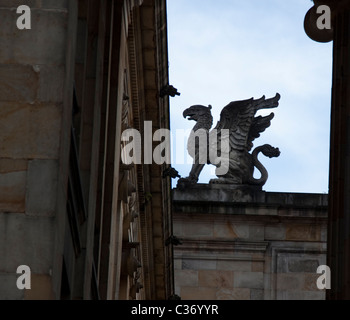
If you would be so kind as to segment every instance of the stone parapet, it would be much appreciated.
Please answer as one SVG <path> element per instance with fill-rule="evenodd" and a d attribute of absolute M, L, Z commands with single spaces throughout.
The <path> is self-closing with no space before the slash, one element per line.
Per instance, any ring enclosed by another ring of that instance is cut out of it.
<path fill-rule="evenodd" d="M 176 212 L 190 212 L 214 214 L 217 213 L 228 214 L 274 216 L 311 217 L 327 218 L 328 194 L 322 194 L 288 193 L 268 192 L 257 190 L 243 186 L 243 187 L 201 184 L 186 190 L 173 189 L 173 204 Z"/>
<path fill-rule="evenodd" d="M 241 187 L 217 185 L 198 185 L 185 191 L 174 189 L 173 194 L 174 233 L 183 243 L 175 248 L 175 282 L 176 292 L 184 300 L 191 299 L 195 293 L 205 300 L 301 300 L 306 299 L 324 300 L 325 292 L 317 289 L 316 283 L 318 276 L 317 267 L 326 263 L 327 219 L 327 204 L 328 196 L 324 194 L 280 193 L 267 192 Z"/>

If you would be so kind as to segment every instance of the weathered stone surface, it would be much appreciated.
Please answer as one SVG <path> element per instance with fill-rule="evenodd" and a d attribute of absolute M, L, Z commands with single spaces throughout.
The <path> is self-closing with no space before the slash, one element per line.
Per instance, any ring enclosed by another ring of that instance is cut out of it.
<path fill-rule="evenodd" d="M 144 67 L 147 68 L 153 68 L 154 66 L 154 61 L 156 61 L 156 57 L 154 55 L 154 51 L 152 50 L 147 50 L 147 48 L 144 52 Z"/>
<path fill-rule="evenodd" d="M 249 227 L 249 239 L 254 241 L 261 240 L 259 241 L 264 241 L 265 234 L 265 230 L 264 225 L 251 224 Z"/>
<path fill-rule="evenodd" d="M 295 207 L 301 206 L 302 207 L 311 207 L 315 208 L 327 206 L 328 202 L 328 194 L 321 194 L 299 193 L 289 193 L 267 192 L 266 195 L 266 202 L 270 203 L 292 205 Z"/>
<path fill-rule="evenodd" d="M 242 288 L 259 289 L 263 289 L 264 286 L 263 281 L 264 276 L 262 272 L 235 272 L 234 275 L 234 287 L 237 288 Z"/>
<path fill-rule="evenodd" d="M 279 211 L 278 208 L 269 208 L 261 207 L 262 208 L 251 207 L 253 208 L 247 207 L 245 211 L 246 214 L 248 215 L 252 215 L 257 216 L 255 215 L 262 216 L 277 216 L 279 215 Z"/>
<path fill-rule="evenodd" d="M 181 296 L 182 300 L 216 300 L 217 296 L 217 290 L 216 288 L 196 287 L 182 287 L 181 290 Z"/>
<path fill-rule="evenodd" d="M 239 189 L 237 191 L 237 186 L 225 185 L 218 185 L 212 184 L 208 185 L 202 184 L 198 184 L 188 189 L 183 190 L 177 189 L 174 190 L 175 200 L 188 201 L 220 202 L 227 202 L 248 203 L 254 201 L 264 201 L 265 196 L 263 191 L 254 191 L 256 192 L 248 191 L 247 193 Z"/>
<path fill-rule="evenodd" d="M 180 221 L 176 223 L 174 223 L 173 227 L 173 231 L 174 235 L 178 236 L 176 237 L 180 237 L 182 236 L 184 231 L 183 229 L 183 225 L 181 221 Z"/>
<path fill-rule="evenodd" d="M 286 230 L 286 240 L 293 240 L 314 241 L 320 241 L 321 239 L 321 230 L 319 226 L 311 225 L 289 225 Z"/>
<path fill-rule="evenodd" d="M 275 193 L 259 191 L 255 191 L 251 193 L 251 197 L 247 200 L 243 197 L 233 200 L 232 195 L 235 190 L 235 186 L 223 185 L 211 185 L 199 184 L 187 190 L 173 189 L 174 209 L 183 208 L 186 212 L 191 211 L 193 205 L 196 204 L 196 213 L 238 215 L 261 216 L 297 217 L 310 218 L 317 217 L 327 219 L 327 196 L 322 194 L 301 194 Z M 304 206 L 301 202 L 305 200 Z M 295 199 L 296 203 L 292 203 Z"/>
<path fill-rule="evenodd" d="M 260 300 L 258 301 L 263 300 L 264 300 L 264 290 L 256 289 L 251 289 L 251 293 L 250 300 L 255 301 Z"/>
<path fill-rule="evenodd" d="M 25 159 L 35 158 L 50 159 L 58 158 L 59 144 L 61 125 L 61 110 L 60 106 L 52 105 L 33 105 L 11 102 L 1 103 L 0 114 L 0 155 L 2 158 Z"/>
<path fill-rule="evenodd" d="M 317 281 L 320 276 L 321 275 L 315 273 L 315 272 L 313 273 L 304 273 L 304 285 L 303 290 L 308 291 L 313 291 L 318 292 L 319 290 L 317 287 Z"/>
<path fill-rule="evenodd" d="M 182 259 L 175 258 L 174 261 L 174 269 L 177 270 L 181 270 L 182 268 Z"/>
<path fill-rule="evenodd" d="M 235 271 L 239 271 L 248 272 L 252 271 L 252 262 L 248 261 L 226 260 L 219 260 L 217 263 L 217 268 L 218 270 Z"/>
<path fill-rule="evenodd" d="M 295 273 L 296 272 L 312 273 L 316 273 L 318 266 L 319 268 L 319 264 L 318 260 L 308 260 L 294 259 L 289 261 L 288 262 L 288 268 L 289 272 Z"/>
<path fill-rule="evenodd" d="M 276 265 L 278 273 L 291 273 L 289 274 L 298 273 L 303 273 L 316 274 L 317 268 L 321 265 L 326 264 L 325 255 L 320 254 L 308 254 L 304 253 L 304 250 L 297 250 L 289 249 L 292 251 L 288 252 L 279 253 L 277 257 L 277 265 Z"/>
<path fill-rule="evenodd" d="M 328 233 L 327 226 L 321 226 L 321 241 L 325 243 L 327 243 L 327 235 Z"/>
<path fill-rule="evenodd" d="M 0 272 L 0 300 L 23 300 L 24 296 L 24 291 L 17 288 L 16 284 L 18 276 L 15 272 L 16 272 L 17 267 L 13 273 L 4 273 Z"/>
<path fill-rule="evenodd" d="M 25 290 L 24 293 L 24 300 L 52 300 L 54 299 L 54 295 L 52 289 L 52 278 L 48 275 L 44 275 L 32 274 L 31 277 L 31 290 Z"/>
<path fill-rule="evenodd" d="M 182 265 L 182 269 L 185 270 L 215 270 L 217 266 L 217 261 L 215 260 L 201 260 L 195 259 L 197 260 L 187 259 L 183 259 Z"/>
<path fill-rule="evenodd" d="M 25 190 L 27 171 L 27 161 L 22 160 L 0 159 L 0 212 L 9 213 L 25 213 L 25 196 L 26 188 Z"/>
<path fill-rule="evenodd" d="M 150 44 L 154 43 L 155 39 L 155 33 L 153 29 L 148 29 L 150 30 L 144 30 L 143 33 L 142 41 L 142 45 L 146 47 Z"/>
<path fill-rule="evenodd" d="M 68 0 L 44 0 L 46 1 L 38 0 L 26 0 L 25 3 L 24 2 L 23 0 L 2 0 L 1 3 L 1 7 L 6 8 L 14 8 L 14 9 L 21 5 L 25 4 L 25 5 L 29 6 L 31 9 L 37 9 L 41 8 L 52 9 L 62 9 L 67 8 L 68 2 Z"/>
<path fill-rule="evenodd" d="M 252 261 L 252 272 L 264 272 L 265 263 L 263 262 L 258 262 L 254 261 L 253 263 Z"/>
<path fill-rule="evenodd" d="M 268 216 L 270 211 L 274 206 L 279 207 L 285 207 L 290 209 L 295 213 L 297 208 L 305 209 L 308 208 L 318 209 L 313 211 L 314 215 L 326 217 L 328 213 L 320 209 L 327 207 L 328 196 L 325 194 L 313 194 L 268 192 L 256 190 L 252 191 L 250 189 L 251 198 L 246 205 L 248 208 L 250 203 L 270 205 L 267 207 L 259 206 L 255 206 L 256 209 L 265 209 Z M 237 191 L 237 186 L 225 185 L 218 185 L 198 184 L 192 187 L 188 190 L 183 191 L 179 189 L 173 189 L 174 201 L 180 201 L 213 202 L 217 205 L 218 203 L 229 202 L 233 205 L 232 200 L 232 193 Z M 238 198 L 237 202 L 247 203 L 247 201 Z"/>
<path fill-rule="evenodd" d="M 198 286 L 198 271 L 192 270 L 176 270 L 175 273 L 175 281 L 177 284 L 179 286 L 194 287 Z"/>
<path fill-rule="evenodd" d="M 38 100 L 42 102 L 53 103 L 59 103 L 63 101 L 64 79 L 64 72 L 65 74 L 64 66 L 41 65 L 35 67 L 40 76 L 39 79 Z M 52 77 L 53 73 L 55 76 L 54 81 Z"/>
<path fill-rule="evenodd" d="M 277 300 L 287 300 L 291 301 L 302 300 L 325 300 L 325 295 L 326 294 L 321 291 L 317 292 L 297 291 L 278 291 L 277 296 Z"/>
<path fill-rule="evenodd" d="M 144 7 L 142 11 L 142 15 L 141 19 L 142 25 L 143 28 L 152 30 L 154 27 L 152 23 L 153 23 L 154 19 L 154 11 L 152 7 Z M 151 45 L 149 44 L 148 44 L 149 46 Z"/>
<path fill-rule="evenodd" d="M 321 291 L 319 290 L 317 291 L 305 291 L 304 294 L 304 299 L 302 300 L 318 300 L 322 301 L 326 299 L 326 295 L 325 291 Z"/>
<path fill-rule="evenodd" d="M 278 225 L 269 225 L 265 227 L 265 240 L 285 240 L 286 236 L 286 230 L 284 225 L 280 224 Z"/>
<path fill-rule="evenodd" d="M 227 289 L 223 288 L 223 289 L 218 290 L 216 294 L 216 300 L 236 300 L 241 301 L 246 300 L 250 300 L 251 292 L 250 294 L 250 289 Z"/>
<path fill-rule="evenodd" d="M 0 255 L 1 257 L 0 272 L 16 272 L 18 266 L 23 265 L 28 265 L 31 269 L 32 273 L 43 274 L 48 274 L 52 266 L 52 250 L 54 234 L 54 220 L 50 218 L 35 218 L 26 216 L 22 214 L 4 214 L 0 213 Z"/>
<path fill-rule="evenodd" d="M 0 24 L 0 38 L 2 39 L 0 55 L 0 62 L 15 64 L 15 63 L 27 65 L 53 64 L 57 65 L 64 64 L 65 60 L 66 30 L 67 12 L 62 10 L 54 11 L 32 10 L 32 29 L 23 31 L 18 29 L 16 25 L 17 18 L 19 17 L 15 10 L 1 7 L 0 10 L 0 15 L 2 18 Z"/>
<path fill-rule="evenodd" d="M 302 290 L 304 285 L 304 278 L 302 273 L 298 274 L 296 273 L 292 274 L 284 273 L 286 274 L 281 273 L 276 275 L 277 283 L 277 290 L 280 291 L 289 291 Z"/>
<path fill-rule="evenodd" d="M 27 187 L 26 206 L 26 214 L 40 216 L 54 216 L 55 212 L 57 189 L 58 165 L 56 160 L 34 160 L 29 162 L 28 169 Z"/>
<path fill-rule="evenodd" d="M 3 174 L 15 172 L 19 172 L 26 171 L 27 169 L 27 162 L 28 161 L 24 160 L 4 159 L 0 158 L 0 174 Z"/>
<path fill-rule="evenodd" d="M 228 220 L 223 223 L 221 222 L 214 222 L 214 237 L 220 239 L 248 239 L 249 237 L 249 226 L 240 224 L 234 224 Z"/>
<path fill-rule="evenodd" d="M 183 226 L 183 231 L 186 235 L 187 234 L 191 235 L 191 237 L 213 237 L 213 225 L 208 223 L 200 223 L 195 222 L 191 223 L 188 223 Z"/>
<path fill-rule="evenodd" d="M 28 66 L 12 64 L 3 65 L 3 63 L 0 67 L 0 101 L 8 101 L 27 102 L 32 103 L 36 100 L 38 91 L 39 83 L 39 74 L 33 66 Z"/>
<path fill-rule="evenodd" d="M 224 271 L 218 270 L 212 271 L 206 270 L 208 271 L 200 271 L 199 274 L 199 286 L 202 287 L 206 287 L 225 288 L 232 288 L 233 286 L 233 272 L 231 271 Z"/>

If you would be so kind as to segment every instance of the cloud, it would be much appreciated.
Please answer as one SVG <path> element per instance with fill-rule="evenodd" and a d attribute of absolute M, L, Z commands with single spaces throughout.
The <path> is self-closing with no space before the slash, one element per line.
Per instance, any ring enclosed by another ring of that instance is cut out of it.
<path fill-rule="evenodd" d="M 274 111 L 276 115 L 271 127 L 255 142 L 259 145 L 269 143 L 280 147 L 283 153 L 279 159 L 263 159 L 271 174 L 266 189 L 275 191 L 324 192 L 328 189 L 329 140 L 332 66 L 332 44 L 317 44 L 308 38 L 303 29 L 303 19 L 311 4 L 298 0 L 293 1 L 293 6 L 285 1 L 275 0 L 258 1 L 254 0 L 239 1 L 213 0 L 197 1 L 169 0 L 169 40 L 170 82 L 178 88 L 182 95 L 171 100 L 171 110 L 172 128 L 192 128 L 194 124 L 182 118 L 182 111 L 193 104 L 213 105 L 213 114 L 215 122 L 219 120 L 221 109 L 231 101 L 245 99 L 252 97 L 274 96 L 277 91 L 282 95 L 280 107 Z M 201 181 L 209 180 L 209 167 L 203 174 Z M 189 171 L 189 167 L 185 166 L 180 169 L 185 176 Z"/>

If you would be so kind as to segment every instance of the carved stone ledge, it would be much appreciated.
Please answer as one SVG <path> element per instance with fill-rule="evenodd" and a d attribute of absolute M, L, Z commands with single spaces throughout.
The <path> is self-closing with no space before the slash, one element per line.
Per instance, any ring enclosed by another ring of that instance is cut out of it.
<path fill-rule="evenodd" d="M 257 186 L 245 185 L 231 185 L 209 184 L 197 184 L 189 187 L 185 189 L 178 188 L 173 191 L 176 196 L 176 200 L 189 201 L 202 201 L 225 202 L 240 202 L 247 203 L 265 198 L 265 191 L 262 191 L 262 187 Z"/>

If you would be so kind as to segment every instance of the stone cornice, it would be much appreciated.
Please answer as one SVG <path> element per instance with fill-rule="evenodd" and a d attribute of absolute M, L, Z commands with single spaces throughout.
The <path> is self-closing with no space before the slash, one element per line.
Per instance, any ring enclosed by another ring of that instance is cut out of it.
<path fill-rule="evenodd" d="M 183 244 L 177 248 L 177 253 L 181 252 L 183 258 L 186 254 L 183 252 L 188 251 L 194 251 L 198 252 L 198 250 L 208 253 L 213 252 L 220 254 L 229 252 L 236 253 L 241 252 L 248 253 L 246 252 L 261 253 L 265 253 L 267 249 L 269 243 L 264 241 L 251 241 L 235 239 L 236 240 L 210 240 L 188 239 L 182 239 Z M 193 255 L 191 255 L 187 258 L 193 258 Z M 194 259 L 198 259 L 198 255 L 196 255 Z"/>
<path fill-rule="evenodd" d="M 237 188 L 229 185 L 211 185 L 199 184 L 189 189 L 182 191 L 178 189 L 173 189 L 173 199 L 174 203 L 185 204 L 194 202 L 197 204 L 215 203 L 216 205 L 229 206 L 241 205 L 250 206 L 288 207 L 295 208 L 314 208 L 316 207 L 326 209 L 328 205 L 328 194 L 289 193 L 268 192 Z"/>
<path fill-rule="evenodd" d="M 212 190 L 210 186 L 199 186 L 196 191 L 192 190 L 189 192 L 180 192 L 177 190 L 173 190 L 173 204 L 174 220 L 188 218 L 198 219 L 201 221 L 205 220 L 209 222 L 215 217 L 215 220 L 221 220 L 234 219 L 235 221 L 242 220 L 244 221 L 249 220 L 259 223 L 263 223 L 266 219 L 270 222 L 272 218 L 277 221 L 294 221 L 299 220 L 305 223 L 322 223 L 327 220 L 328 198 L 327 194 L 301 194 L 260 192 L 253 194 L 234 199 L 231 197 L 234 190 L 221 188 L 219 194 L 217 189 Z"/>

